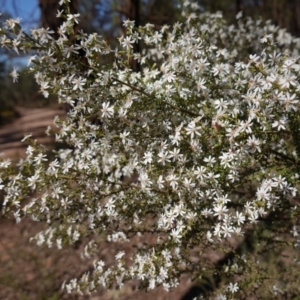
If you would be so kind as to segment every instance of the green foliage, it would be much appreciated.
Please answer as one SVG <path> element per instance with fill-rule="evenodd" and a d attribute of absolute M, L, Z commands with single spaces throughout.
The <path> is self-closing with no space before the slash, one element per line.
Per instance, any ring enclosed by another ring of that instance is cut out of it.
<path fill-rule="evenodd" d="M 57 102 L 56 97 L 52 95 L 48 98 L 43 97 L 43 95 L 38 91 L 39 89 L 37 84 L 32 73 L 25 69 L 21 71 L 17 82 L 13 83 L 12 79 L 8 75 L 9 71 L 5 71 L 11 67 L 4 68 L 4 62 L 3 67 L 4 71 L 1 73 L 0 82 L 0 125 L 6 124 L 12 121 L 19 116 L 16 107 L 36 108 L 47 107 L 57 107 Z"/>

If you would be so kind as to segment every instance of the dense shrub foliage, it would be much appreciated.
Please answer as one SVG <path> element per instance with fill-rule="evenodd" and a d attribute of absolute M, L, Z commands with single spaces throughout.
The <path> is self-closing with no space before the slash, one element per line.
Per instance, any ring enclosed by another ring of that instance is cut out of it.
<path fill-rule="evenodd" d="M 28 34 L 22 31 L 18 20 L 7 20 L 1 29 L 1 45 L 16 51 L 35 51 L 30 60 L 29 70 L 33 73 L 43 95 L 56 94 L 61 103 L 68 103 L 71 108 L 64 120 L 57 118 L 53 121 L 59 132 L 55 133 L 56 141 L 66 146 L 55 154 L 55 159 L 46 158 L 45 149 L 27 137 L 27 157 L 14 168 L 9 160 L 0 160 L 0 187 L 5 192 L 4 213 L 12 212 L 18 223 L 26 215 L 36 221 L 47 221 L 49 228 L 34 237 L 38 245 L 61 248 L 65 245 L 76 243 L 84 237 L 89 239 L 82 256 L 95 256 L 94 271 L 63 285 L 67 291 L 91 292 L 99 285 L 109 288 L 122 286 L 126 281 L 139 280 L 141 288 L 152 289 L 161 285 L 167 290 L 177 287 L 181 274 L 189 274 L 196 280 L 217 274 L 223 280 L 214 293 L 221 299 L 246 298 L 257 293 L 271 297 L 289 292 L 290 283 L 285 276 L 298 276 L 296 251 L 300 209 L 297 197 L 300 161 L 299 70 L 300 40 L 271 24 L 237 16 L 236 25 L 227 25 L 221 14 L 199 14 L 197 6 L 186 1 L 182 7 L 187 21 L 155 30 L 151 24 L 136 29 L 132 20 L 123 22 L 128 34 L 119 38 L 119 48 L 111 49 L 100 36 L 79 32 L 71 45 L 69 38 L 80 16 L 63 11 L 67 21 L 59 28 L 59 39 L 54 40 L 47 28 L 34 29 Z M 289 274 L 268 274 L 267 267 L 258 259 L 261 253 L 283 249 L 291 256 Z M 125 245 L 130 239 L 137 246 L 130 252 L 121 251 L 116 255 L 114 264 L 108 264 L 97 256 L 97 245 L 104 240 Z M 258 248 L 242 251 L 238 245 L 252 234 Z M 220 258 L 230 254 L 230 259 L 220 265 L 209 257 L 217 254 Z M 130 66 L 132 60 L 137 60 L 141 66 L 141 72 L 133 72 Z M 142 53 L 133 53 L 133 44 L 139 40 L 143 47 Z M 153 236 L 150 243 L 142 243 L 145 236 Z M 11 74 L 15 81 L 19 76 L 16 69 Z"/>

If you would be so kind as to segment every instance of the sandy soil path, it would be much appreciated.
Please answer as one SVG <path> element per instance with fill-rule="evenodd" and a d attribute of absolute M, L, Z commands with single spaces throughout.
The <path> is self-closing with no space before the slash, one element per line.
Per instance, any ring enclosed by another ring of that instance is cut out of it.
<path fill-rule="evenodd" d="M 53 120 L 56 115 L 62 116 L 66 113 L 61 109 L 37 108 L 32 109 L 18 108 L 18 111 L 21 117 L 17 119 L 13 122 L 4 126 L 0 127 L 0 153 L 4 152 L 4 157 L 16 158 L 24 156 L 27 145 L 21 141 L 26 134 L 32 134 L 33 138 L 38 140 L 38 142 L 46 146 L 51 146 L 53 141 L 50 137 L 45 134 L 46 127 L 53 125 Z"/>

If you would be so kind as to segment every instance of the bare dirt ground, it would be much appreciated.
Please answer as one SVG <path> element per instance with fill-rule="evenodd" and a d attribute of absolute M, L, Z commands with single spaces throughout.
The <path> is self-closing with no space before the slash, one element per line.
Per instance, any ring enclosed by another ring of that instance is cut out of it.
<path fill-rule="evenodd" d="M 53 127 L 53 120 L 56 115 L 63 116 L 65 112 L 61 109 L 47 109 L 43 108 L 33 109 L 21 108 L 17 108 L 20 117 L 11 123 L 4 126 L 0 127 L 0 153 L 3 152 L 5 157 L 13 158 L 24 157 L 27 145 L 21 142 L 25 135 L 32 134 L 33 138 L 38 140 L 38 142 L 46 146 L 50 146 L 53 144 L 53 140 L 44 133 L 46 129 L 49 125 Z"/>
<path fill-rule="evenodd" d="M 87 299 L 94 300 L 129 300 L 133 299 L 140 300 L 179 300 L 184 295 L 191 285 L 189 278 L 183 278 L 179 288 L 169 293 L 160 288 L 147 292 L 136 291 L 134 284 L 128 284 L 121 290 L 113 290 L 109 291 L 101 290 L 91 296 L 68 295 L 61 291 L 61 282 L 79 276 L 90 269 L 92 263 L 80 259 L 81 249 L 72 248 L 61 250 L 53 248 L 39 247 L 33 242 L 29 241 L 31 237 L 44 228 L 46 228 L 46 224 L 36 223 L 29 220 L 24 220 L 19 224 L 15 224 L 14 220 L 8 219 L 0 216 L 0 300 L 68 300 L 83 300 Z M 24 135 L 32 133 L 33 137 L 46 146 L 51 148 L 52 140 L 44 134 L 48 125 L 52 125 L 54 116 L 64 114 L 63 110 L 37 109 L 25 109 L 19 108 L 20 118 L 11 123 L 0 128 L 0 153 L 4 151 L 4 156 L 14 159 L 24 156 L 26 145 L 20 142 Z M 115 244 L 103 243 L 99 250 L 99 256 L 106 260 L 113 260 L 117 250 Z"/>
<path fill-rule="evenodd" d="M 55 248 L 39 247 L 33 242 L 29 241 L 37 232 L 45 228 L 45 224 L 38 224 L 25 219 L 19 224 L 15 224 L 14 220 L 2 219 L 0 221 L 0 263 L 1 267 L 0 278 L 0 299 L 7 300 L 38 300 L 43 299 L 52 300 L 56 299 L 71 300 L 129 300 L 133 299 L 142 300 L 179 300 L 191 285 L 188 279 L 184 278 L 180 286 L 175 290 L 169 293 L 160 288 L 148 292 L 142 291 L 135 291 L 135 284 L 127 284 L 123 289 L 106 291 L 99 288 L 98 292 L 90 296 L 83 296 L 66 294 L 61 289 L 61 285 L 63 281 L 79 276 L 91 268 L 91 262 L 80 259 L 81 246 L 79 249 L 70 248 L 61 250 Z M 117 251 L 114 244 L 107 243 L 103 243 L 99 250 L 99 256 L 106 261 L 112 261 Z"/>

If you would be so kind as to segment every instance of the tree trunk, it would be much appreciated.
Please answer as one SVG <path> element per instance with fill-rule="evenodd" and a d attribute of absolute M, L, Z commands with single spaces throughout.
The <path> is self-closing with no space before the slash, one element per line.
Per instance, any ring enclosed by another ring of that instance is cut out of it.
<path fill-rule="evenodd" d="M 135 22 L 135 27 L 139 27 L 140 25 L 140 0 L 126 0 L 125 2 L 125 6 L 124 11 L 126 11 L 126 18 L 131 20 Z M 137 61 L 132 59 L 130 63 L 133 71 L 138 72 L 140 71 L 140 65 Z M 133 45 L 133 52 L 135 53 L 139 53 L 140 51 L 140 45 L 138 41 Z"/>
<path fill-rule="evenodd" d="M 39 0 L 39 6 L 41 10 L 41 19 L 42 27 L 47 28 L 54 31 L 54 38 L 58 38 L 59 36 L 57 32 L 57 30 L 62 23 L 63 23 L 63 19 L 55 17 L 59 9 L 60 10 L 64 8 L 59 6 L 59 1 L 57 0 Z M 73 15 L 74 14 L 78 13 L 78 0 L 71 0 L 70 4 L 69 2 L 70 7 L 70 11 Z"/>

